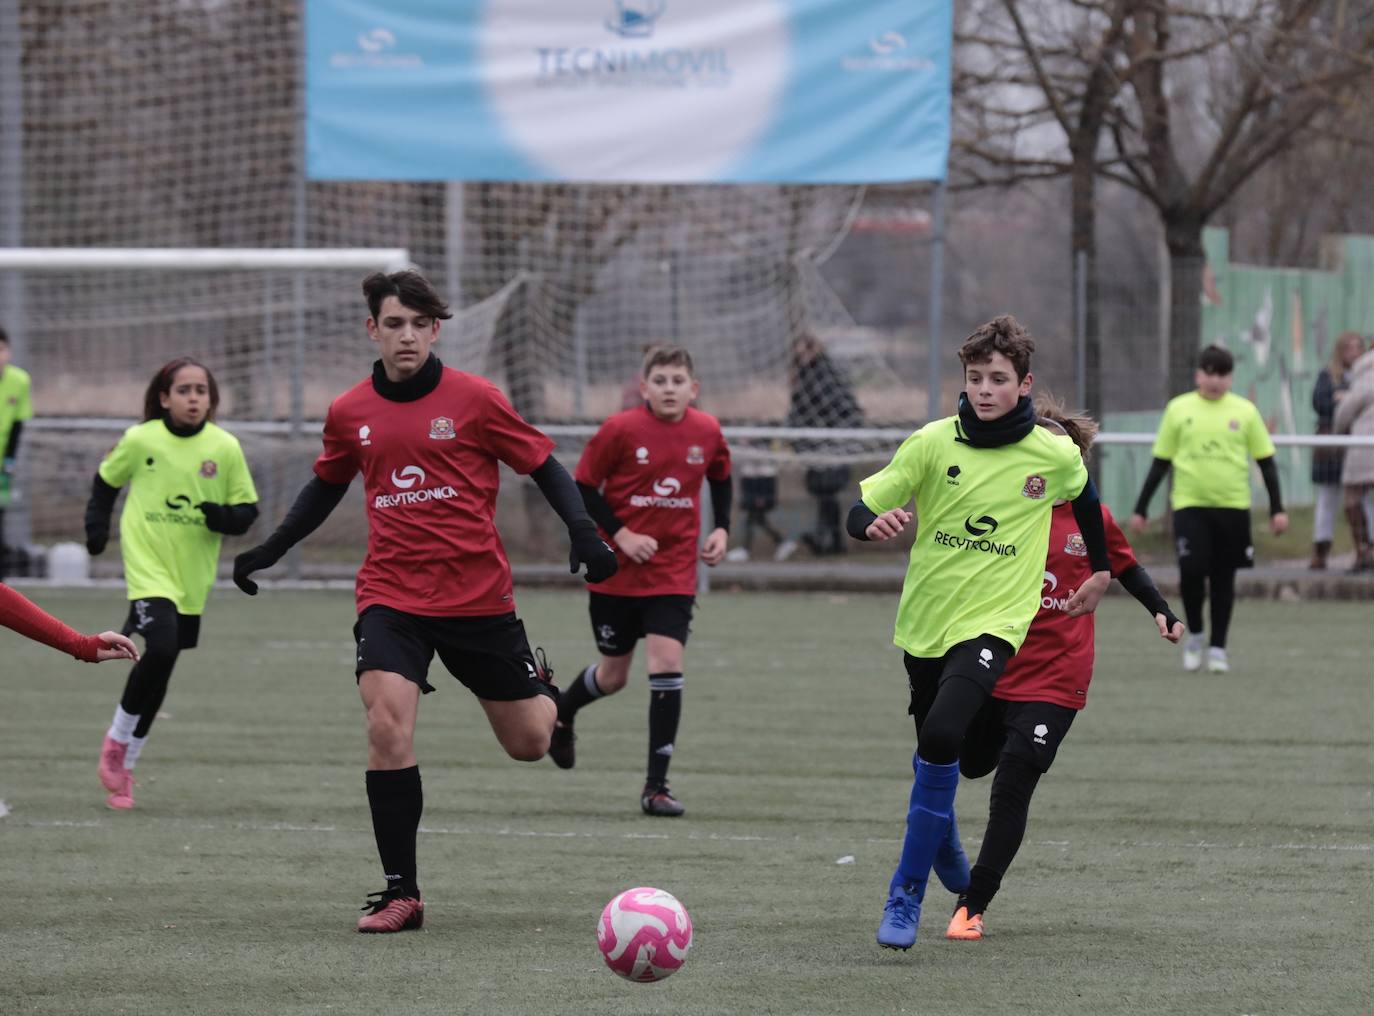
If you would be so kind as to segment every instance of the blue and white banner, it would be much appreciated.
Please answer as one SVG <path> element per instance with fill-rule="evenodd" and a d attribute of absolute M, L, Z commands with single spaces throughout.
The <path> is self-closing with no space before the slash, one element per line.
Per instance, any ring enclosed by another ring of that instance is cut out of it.
<path fill-rule="evenodd" d="M 951 0 L 306 0 L 307 172 L 316 180 L 477 180 L 686 182 L 878 182 L 944 178 L 949 144 Z"/>

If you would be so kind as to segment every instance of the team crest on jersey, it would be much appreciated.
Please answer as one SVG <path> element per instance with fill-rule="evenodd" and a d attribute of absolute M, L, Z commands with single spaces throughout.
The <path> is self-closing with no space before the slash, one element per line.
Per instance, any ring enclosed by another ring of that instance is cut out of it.
<path fill-rule="evenodd" d="M 1044 477 L 1038 474 L 1031 474 L 1026 479 L 1021 492 L 1022 496 L 1032 499 L 1044 499 L 1046 492 L 1046 481 Z"/>
<path fill-rule="evenodd" d="M 693 465 L 704 464 L 704 452 L 702 447 L 698 445 L 692 445 L 688 447 L 686 458 L 686 463 Z"/>
<path fill-rule="evenodd" d="M 1087 550 L 1085 541 L 1080 532 L 1073 532 L 1068 537 L 1064 549 L 1064 553 L 1074 556 L 1087 557 Z"/>
<path fill-rule="evenodd" d="M 456 435 L 452 418 L 442 417 L 432 419 L 429 437 L 435 440 L 446 440 L 453 439 Z"/>
<path fill-rule="evenodd" d="M 217 464 L 212 460 L 205 460 L 200 467 L 199 474 L 202 478 L 209 479 L 213 479 L 217 474 Z"/>
<path fill-rule="evenodd" d="M 1231 431 L 1238 431 L 1240 427 L 1240 422 L 1236 419 L 1232 419 L 1228 421 L 1228 426 Z"/>

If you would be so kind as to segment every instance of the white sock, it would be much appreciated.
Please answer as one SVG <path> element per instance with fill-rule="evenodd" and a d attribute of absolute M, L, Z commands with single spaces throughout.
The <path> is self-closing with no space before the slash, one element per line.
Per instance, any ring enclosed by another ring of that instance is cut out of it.
<path fill-rule="evenodd" d="M 141 738 L 137 737 L 132 737 L 129 742 L 124 761 L 124 766 L 127 770 L 133 768 L 148 738 L 146 736 Z"/>
<path fill-rule="evenodd" d="M 593 700 L 602 697 L 604 694 L 596 682 L 597 665 L 593 664 L 588 666 L 583 672 L 582 679 L 584 686 Z"/>
<path fill-rule="evenodd" d="M 107 732 L 107 736 L 119 743 L 129 744 L 140 715 L 130 714 L 123 710 L 122 706 L 117 705 L 110 727 Z"/>

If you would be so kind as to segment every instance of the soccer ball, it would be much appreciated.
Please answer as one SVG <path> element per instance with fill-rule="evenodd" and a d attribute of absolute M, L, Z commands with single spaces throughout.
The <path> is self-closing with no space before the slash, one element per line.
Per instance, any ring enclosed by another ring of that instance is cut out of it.
<path fill-rule="evenodd" d="M 637 887 L 625 891 L 614 897 L 605 907 L 598 923 L 598 945 L 608 967 L 618 975 L 632 981 L 647 983 L 664 979 L 681 967 L 692 944 L 692 922 L 683 905 L 669 892 L 649 887 Z"/>

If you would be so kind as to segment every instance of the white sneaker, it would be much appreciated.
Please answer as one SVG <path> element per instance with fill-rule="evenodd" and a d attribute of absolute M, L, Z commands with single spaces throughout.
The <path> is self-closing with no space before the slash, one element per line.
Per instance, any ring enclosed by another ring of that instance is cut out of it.
<path fill-rule="evenodd" d="M 728 550 L 725 556 L 725 560 L 729 562 L 746 562 L 750 560 L 750 551 L 745 547 L 739 546 Z"/>
<path fill-rule="evenodd" d="M 1220 647 L 1209 647 L 1207 655 L 1207 669 L 1209 673 L 1219 674 L 1228 673 L 1230 668 L 1226 650 Z"/>
<path fill-rule="evenodd" d="M 775 549 L 774 558 L 774 562 L 782 562 L 787 560 L 794 554 L 798 547 L 797 541 L 790 539 L 786 539 Z"/>
<path fill-rule="evenodd" d="M 1204 638 L 1203 634 L 1190 634 L 1185 641 L 1183 651 L 1183 671 L 1194 672 L 1201 668 L 1203 660 Z"/>

